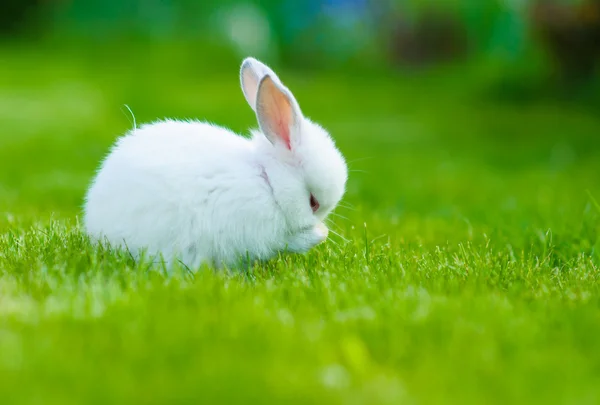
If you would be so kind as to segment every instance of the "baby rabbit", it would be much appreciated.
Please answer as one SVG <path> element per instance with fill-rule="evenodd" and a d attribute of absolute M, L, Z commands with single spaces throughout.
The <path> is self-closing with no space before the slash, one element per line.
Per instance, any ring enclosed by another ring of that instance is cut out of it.
<path fill-rule="evenodd" d="M 265 260 L 282 251 L 304 253 L 327 238 L 328 230 L 323 221 L 343 197 L 348 174 L 346 162 L 325 129 L 304 117 L 295 98 L 272 70 L 254 58 L 243 60 L 240 73 L 243 95 L 256 114 L 260 131 L 252 131 L 252 138 L 242 137 L 225 128 L 203 122 L 187 122 L 168 120 L 142 125 L 119 139 L 103 162 L 85 198 L 84 211 L 84 226 L 91 238 L 129 249 L 135 256 L 145 251 L 152 256 L 161 256 L 168 264 L 178 260 L 190 268 L 197 268 L 204 263 L 218 267 L 239 265 L 240 259 Z"/>

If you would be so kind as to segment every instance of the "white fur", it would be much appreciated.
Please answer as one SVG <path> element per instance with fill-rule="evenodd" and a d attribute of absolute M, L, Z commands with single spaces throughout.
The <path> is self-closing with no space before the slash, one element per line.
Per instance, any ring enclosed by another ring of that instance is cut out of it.
<path fill-rule="evenodd" d="M 168 120 L 144 125 L 120 138 L 102 164 L 86 196 L 84 220 L 86 230 L 94 239 L 105 240 L 114 246 L 125 246 L 135 255 L 146 249 L 150 255 L 161 255 L 168 262 L 179 260 L 192 269 L 203 263 L 234 266 L 242 258 L 265 260 L 282 251 L 305 252 L 327 238 L 327 229 L 322 222 L 343 196 L 347 177 L 346 163 L 326 131 L 303 116 L 294 98 L 270 69 L 255 59 L 249 58 L 243 62 L 241 72 L 242 86 L 246 99 L 257 115 L 262 131 L 254 131 L 250 140 L 223 128 L 206 123 Z M 291 151 L 279 140 L 289 127 Z M 282 117 L 294 117 L 281 132 L 271 130 L 280 127 Z M 315 213 L 310 205 L 311 191 L 321 205 Z"/>

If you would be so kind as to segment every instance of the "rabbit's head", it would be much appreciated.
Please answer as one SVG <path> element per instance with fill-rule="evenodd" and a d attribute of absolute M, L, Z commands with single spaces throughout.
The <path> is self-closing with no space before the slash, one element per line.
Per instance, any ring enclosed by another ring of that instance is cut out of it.
<path fill-rule="evenodd" d="M 327 131 L 319 125 L 304 117 L 296 100 L 291 92 L 270 68 L 253 58 L 246 58 L 241 66 L 241 79 L 242 89 L 247 101 L 256 114 L 261 131 L 254 134 L 254 139 L 260 151 L 269 163 L 266 173 L 276 201 L 284 213 L 289 225 L 294 228 L 310 226 L 322 221 L 336 206 L 344 195 L 348 172 L 346 162 Z"/>

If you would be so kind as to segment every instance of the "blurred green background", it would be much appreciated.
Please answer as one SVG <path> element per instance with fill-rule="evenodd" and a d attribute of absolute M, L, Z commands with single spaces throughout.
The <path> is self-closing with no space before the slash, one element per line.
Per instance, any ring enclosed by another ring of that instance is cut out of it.
<path fill-rule="evenodd" d="M 600 204 L 600 1 L 300 0 L 263 1 L 211 0 L 3 0 L 0 12 L 0 396 L 2 404 L 185 403 L 212 400 L 217 402 L 418 404 L 595 403 L 600 402 Z M 241 60 L 251 54 L 273 67 L 296 96 L 304 112 L 329 130 L 351 166 L 346 198 L 331 223 L 332 239 L 305 256 L 282 257 L 257 268 L 247 279 L 202 273 L 197 278 L 168 276 L 91 245 L 77 230 L 84 193 L 99 163 L 117 137 L 134 126 L 130 108 L 138 124 L 166 117 L 206 119 L 244 133 L 257 123 L 239 88 L 238 71 Z"/>
<path fill-rule="evenodd" d="M 119 43 L 122 51 L 133 45 L 179 42 L 191 43 L 197 51 L 190 59 L 203 66 L 209 64 L 218 69 L 221 63 L 250 54 L 299 69 L 347 69 L 417 68 L 430 67 L 445 63 L 463 63 L 476 61 L 486 64 L 500 76 L 511 76 L 510 70 L 517 69 L 531 80 L 548 74 L 555 79 L 587 80 L 597 72 L 600 12 L 597 0 L 484 0 L 477 2 L 466 0 L 246 0 L 201 1 L 185 0 L 6 0 L 0 24 L 2 36 L 7 40 L 22 38 L 29 41 L 49 41 L 57 45 L 71 45 L 77 49 Z"/>
<path fill-rule="evenodd" d="M 431 164 L 441 164 L 436 152 L 462 151 L 461 155 L 506 169 L 529 165 L 554 153 L 559 161 L 581 163 L 587 155 L 592 161 L 599 142 L 595 118 L 600 110 L 599 60 L 600 50 L 600 2 L 595 0 L 552 1 L 384 0 L 266 0 L 260 1 L 124 0 L 5 0 L 0 20 L 0 107 L 3 206 L 7 209 L 15 207 L 41 215 L 78 212 L 83 191 L 96 165 L 113 141 L 133 124 L 127 105 L 140 123 L 166 117 L 207 119 L 243 132 L 255 122 L 239 91 L 237 74 L 241 59 L 251 54 L 277 69 L 295 91 L 307 112 L 331 130 L 350 160 L 389 154 L 391 160 L 413 155 L 419 147 L 429 148 Z M 383 151 L 374 145 L 383 138 L 398 144 Z M 371 163 L 357 162 L 357 168 L 369 169 Z M 432 168 L 420 162 L 421 170 L 428 172 Z M 380 178 L 385 174 L 376 170 L 371 175 Z M 362 183 L 350 183 L 350 191 Z M 429 132 L 436 140 L 425 141 Z M 405 145 L 409 137 L 417 143 Z M 374 203 L 384 204 L 381 195 Z"/>

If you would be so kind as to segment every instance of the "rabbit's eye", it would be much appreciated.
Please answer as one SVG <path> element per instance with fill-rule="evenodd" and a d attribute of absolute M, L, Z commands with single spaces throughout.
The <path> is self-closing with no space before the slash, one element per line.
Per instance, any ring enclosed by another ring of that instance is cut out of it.
<path fill-rule="evenodd" d="M 316 199 L 312 193 L 310 196 L 310 205 L 312 209 L 313 213 L 317 211 L 319 209 L 320 205 L 318 201 Z"/>

